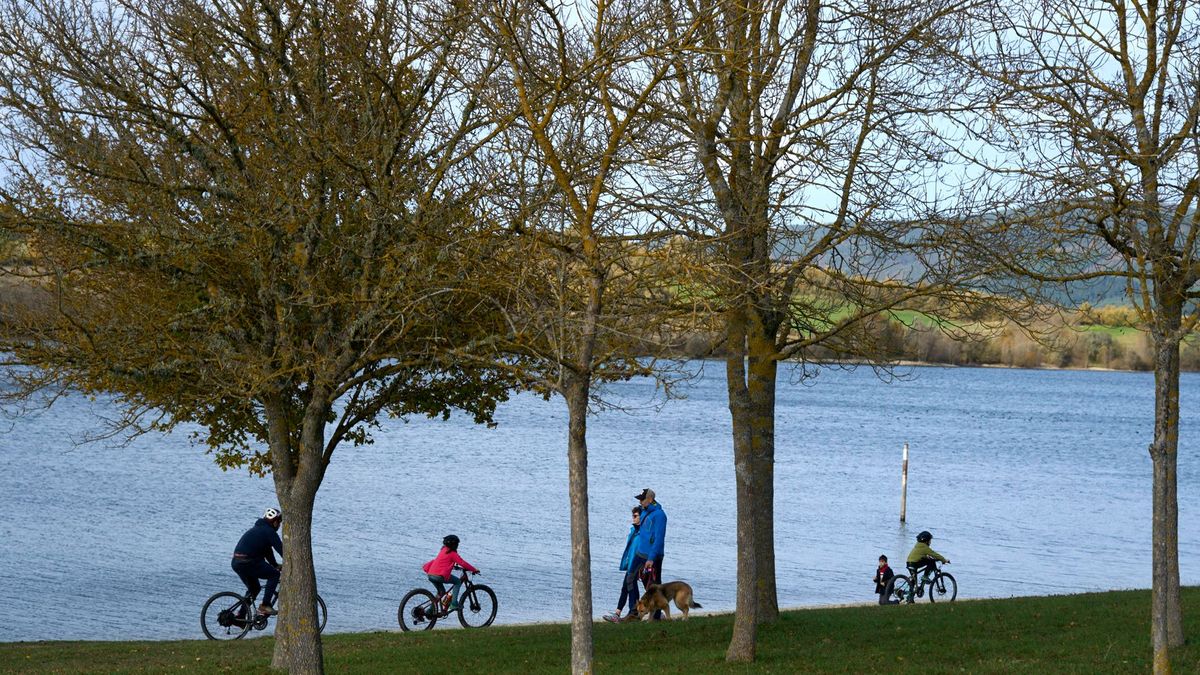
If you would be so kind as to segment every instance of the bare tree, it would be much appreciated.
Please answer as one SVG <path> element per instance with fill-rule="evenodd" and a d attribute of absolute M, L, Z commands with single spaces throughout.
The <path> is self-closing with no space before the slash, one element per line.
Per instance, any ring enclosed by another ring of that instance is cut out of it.
<path fill-rule="evenodd" d="M 971 58 L 964 60 L 964 77 L 978 78 L 979 104 L 990 113 L 965 126 L 974 134 L 978 161 L 1012 192 L 1011 208 L 988 217 L 996 228 L 980 242 L 1006 259 L 1009 270 L 1037 284 L 1119 277 L 1152 339 L 1155 376 L 1155 422 L 1149 452 L 1153 462 L 1153 592 L 1151 629 L 1155 673 L 1170 672 L 1169 649 L 1184 644 L 1179 589 L 1176 476 L 1179 424 L 1179 372 L 1181 340 L 1196 329 L 1199 270 L 1197 240 L 1200 234 L 1200 139 L 1197 128 L 1200 105 L 1197 76 L 1200 71 L 1200 10 L 1191 2 L 1094 1 L 1085 3 L 1050 0 L 1033 4 L 996 3 L 976 16 L 984 29 Z"/>
<path fill-rule="evenodd" d="M 445 354 L 501 329 L 499 314 L 474 299 L 487 283 L 488 233 L 471 215 L 479 187 L 460 165 L 492 130 L 459 80 L 474 69 L 487 76 L 479 53 L 456 49 L 456 31 L 466 18 L 441 3 L 359 3 L 337 0 L 210 3 L 187 0 L 115 0 L 105 5 L 9 0 L 0 11 L 0 138 L 4 139 L 0 185 L 0 229 L 23 236 L 31 259 L 18 273 L 50 299 L 5 324 L 18 397 L 55 389 L 113 393 L 131 430 L 166 430 L 185 422 L 198 423 L 222 466 L 244 464 L 271 473 L 286 518 L 282 605 L 273 665 L 294 672 L 322 672 L 322 649 L 315 616 L 316 581 L 311 549 L 313 501 L 337 446 L 367 442 L 379 415 L 442 414 L 457 406 L 485 421 L 505 392 L 503 380 L 446 358 Z"/>
<path fill-rule="evenodd" d="M 678 119 L 682 153 L 672 165 L 696 168 L 691 177 L 709 193 L 700 203 L 718 214 L 714 220 L 697 213 L 693 222 L 716 221 L 699 235 L 711 257 L 709 286 L 718 290 L 714 307 L 725 319 L 724 343 L 737 491 L 738 553 L 737 616 L 727 658 L 732 661 L 754 660 L 757 624 L 777 617 L 773 515 L 775 432 L 775 395 L 779 362 L 789 359 L 814 362 L 817 352 L 882 362 L 863 321 L 872 316 L 896 311 L 920 296 L 942 294 L 949 313 L 971 299 L 958 285 L 974 274 L 945 250 L 947 220 L 936 217 L 938 197 L 931 187 L 943 147 L 928 118 L 952 106 L 943 97 L 934 53 L 957 40 L 956 14 L 963 4 L 952 2 L 721 2 L 663 3 L 669 31 L 683 43 L 675 55 L 673 87 L 663 106 Z"/>
<path fill-rule="evenodd" d="M 571 672 L 588 674 L 592 669 L 592 593 L 588 514 L 587 425 L 590 404 L 598 399 L 600 382 L 650 373 L 650 364 L 638 360 L 659 320 L 646 314 L 653 298 L 647 242 L 656 225 L 629 198 L 637 183 L 638 145 L 648 125 L 642 112 L 670 64 L 652 55 L 663 37 L 656 32 L 657 18 L 638 0 L 561 5 L 530 0 L 514 0 L 490 4 L 481 27 L 508 67 L 492 88 L 497 112 L 516 119 L 503 136 L 505 144 L 497 156 L 497 217 L 511 228 L 514 248 L 510 290 L 503 302 L 513 327 L 498 349 L 538 391 L 563 396 L 569 413 L 568 455 L 572 562 Z"/>

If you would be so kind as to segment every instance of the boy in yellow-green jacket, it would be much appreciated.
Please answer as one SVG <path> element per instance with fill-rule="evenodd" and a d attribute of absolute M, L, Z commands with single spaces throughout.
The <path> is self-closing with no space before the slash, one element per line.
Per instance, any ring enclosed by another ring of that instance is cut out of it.
<path fill-rule="evenodd" d="M 951 561 L 933 550 L 929 545 L 932 539 L 932 534 L 927 531 L 922 531 L 917 536 L 917 542 L 907 557 L 906 564 L 911 580 L 907 602 L 913 602 L 913 595 L 918 585 L 919 574 L 923 571 L 927 573 L 936 570 L 936 560 L 947 564 Z"/>

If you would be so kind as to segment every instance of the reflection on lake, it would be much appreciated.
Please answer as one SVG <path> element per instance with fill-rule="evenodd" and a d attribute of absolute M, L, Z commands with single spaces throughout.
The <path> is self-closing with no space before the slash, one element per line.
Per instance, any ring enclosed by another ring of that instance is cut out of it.
<path fill-rule="evenodd" d="M 782 384 L 778 399 L 776 525 L 780 603 L 785 606 L 874 601 L 870 579 L 880 552 L 900 565 L 918 530 L 933 530 L 933 547 L 951 558 L 961 597 L 1008 596 L 1150 586 L 1150 461 L 1147 453 L 1153 414 L 1153 376 L 1145 373 L 913 368 L 907 381 L 881 383 L 869 370 L 824 372 L 810 384 Z M 140 438 L 129 446 L 72 443 L 97 426 L 94 413 L 112 413 L 75 396 L 38 415 L 0 426 L 0 571 L 6 598 L 0 605 L 0 640 L 200 638 L 198 610 L 212 592 L 241 588 L 228 563 L 235 540 L 275 498 L 270 480 L 222 472 L 181 433 Z M 409 588 L 426 583 L 419 566 L 434 555 L 444 533 L 462 537 L 460 552 L 499 594 L 499 623 L 566 620 L 570 614 L 565 405 L 523 394 L 500 408 L 495 429 L 479 428 L 466 419 L 388 421 L 372 446 L 339 449 L 318 497 L 314 529 L 319 588 L 329 606 L 329 631 L 395 630 L 396 605 Z M 733 609 L 735 540 L 731 445 L 722 366 L 711 362 L 683 399 L 655 409 L 653 382 L 635 381 L 612 386 L 611 395 L 633 409 L 600 413 L 589 428 L 592 545 L 596 616 L 616 606 L 621 555 L 634 493 L 652 486 L 669 517 L 664 577 L 689 579 L 706 611 Z M 1184 584 L 1200 584 L 1200 545 L 1193 496 L 1198 485 L 1200 429 L 1194 414 L 1200 375 L 1184 374 L 1179 476 L 1181 570 Z M 907 527 L 898 523 L 901 446 L 911 444 Z"/>

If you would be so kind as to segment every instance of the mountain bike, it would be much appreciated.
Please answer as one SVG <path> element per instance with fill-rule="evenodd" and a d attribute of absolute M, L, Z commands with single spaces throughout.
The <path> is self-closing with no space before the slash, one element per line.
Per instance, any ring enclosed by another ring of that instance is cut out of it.
<path fill-rule="evenodd" d="M 258 614 L 255 602 L 255 597 L 245 596 L 235 592 L 218 592 L 210 597 L 204 605 L 201 612 L 201 626 L 204 633 L 210 640 L 234 640 L 242 638 L 252 629 L 260 631 L 266 628 L 272 615 Z M 317 603 L 318 630 L 323 632 L 327 619 L 327 609 L 323 600 L 318 594 Z"/>
<path fill-rule="evenodd" d="M 933 569 L 927 568 L 920 574 L 920 579 L 916 580 L 916 588 L 913 589 L 913 581 L 908 575 L 898 574 L 892 577 L 885 588 L 887 598 L 894 601 L 911 603 L 928 593 L 928 598 L 932 603 L 953 601 L 957 594 L 957 583 L 953 576 L 941 570 L 939 562 Z"/>
<path fill-rule="evenodd" d="M 472 582 L 469 574 L 464 573 L 458 608 L 453 611 L 449 607 L 453 588 L 448 588 L 444 594 L 439 595 L 424 588 L 416 588 L 408 592 L 401 601 L 398 610 L 398 620 L 402 631 L 431 630 L 438 620 L 456 613 L 462 626 L 466 628 L 482 628 L 490 625 L 496 616 L 498 605 L 496 595 L 490 587 Z M 453 570 L 463 569 L 456 565 Z"/>

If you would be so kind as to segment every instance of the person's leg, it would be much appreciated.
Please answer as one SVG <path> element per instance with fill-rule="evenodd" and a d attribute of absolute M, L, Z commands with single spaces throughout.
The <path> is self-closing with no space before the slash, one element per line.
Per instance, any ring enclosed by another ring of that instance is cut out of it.
<path fill-rule="evenodd" d="M 935 559 L 928 557 L 924 557 L 918 564 L 918 569 L 921 573 L 923 577 L 922 582 L 928 579 L 936 570 L 936 563 Z"/>
<path fill-rule="evenodd" d="M 452 589 L 451 608 L 454 609 L 458 607 L 460 588 L 466 576 L 465 570 L 462 575 L 457 577 L 452 574 L 449 579 L 452 583 Z"/>
<path fill-rule="evenodd" d="M 435 587 L 437 595 L 435 605 L 438 610 L 444 610 L 448 605 L 448 598 L 445 585 L 448 581 L 448 579 L 439 575 L 427 575 L 429 580 Z"/>
<path fill-rule="evenodd" d="M 920 562 L 915 563 L 907 563 L 906 566 L 910 581 L 908 591 L 906 595 L 907 602 L 913 602 L 919 576 Z"/>
<path fill-rule="evenodd" d="M 892 593 L 895 587 L 890 584 L 895 579 L 895 575 L 882 584 L 882 588 L 879 593 L 881 605 L 898 604 L 902 601 L 894 597 Z"/>
<path fill-rule="evenodd" d="M 434 584 L 436 590 L 435 607 L 438 611 L 445 610 L 449 604 L 449 598 L 446 593 L 445 585 L 448 581 L 448 579 L 439 575 L 427 575 L 427 579 Z"/>
<path fill-rule="evenodd" d="M 252 612 L 255 605 L 255 600 L 261 588 L 258 578 L 251 570 L 249 565 L 235 561 L 231 564 L 232 568 L 246 587 L 246 592 L 247 604 L 240 607 L 238 613 L 238 619 L 246 619 L 245 612 L 248 606 Z"/>
<path fill-rule="evenodd" d="M 428 580 L 433 583 L 439 597 L 445 594 L 445 579 L 439 575 L 431 575 L 427 575 Z"/>
<path fill-rule="evenodd" d="M 258 578 L 253 572 L 252 566 L 245 563 L 240 563 L 235 561 L 232 565 L 232 568 L 246 587 L 246 597 L 252 604 L 261 589 Z"/>
<path fill-rule="evenodd" d="M 636 614 L 636 606 L 640 596 L 638 585 L 642 571 L 646 562 L 646 558 L 640 555 L 635 555 L 631 562 L 628 570 L 626 574 L 625 582 L 629 597 L 629 615 Z"/>
<path fill-rule="evenodd" d="M 638 587 L 640 565 L 644 565 L 644 559 L 637 568 L 632 564 L 627 572 L 624 580 L 624 584 L 628 602 L 628 615 L 636 614 L 636 608 L 640 595 Z M 635 558 L 634 562 L 637 563 L 639 559 Z"/>
<path fill-rule="evenodd" d="M 255 574 L 260 578 L 266 580 L 262 602 L 262 606 L 273 608 L 276 600 L 276 592 L 280 577 L 280 571 L 265 561 L 259 561 L 257 567 Z"/>
<path fill-rule="evenodd" d="M 659 556 L 654 560 L 653 575 L 653 584 L 662 584 L 662 567 L 663 557 Z M 662 611 L 659 610 L 655 612 L 653 619 L 656 621 L 662 620 Z"/>
<path fill-rule="evenodd" d="M 620 620 L 622 612 L 626 604 L 630 597 L 628 569 L 621 578 L 621 588 L 615 612 L 603 615 L 602 618 L 607 621 L 616 622 Z M 631 609 L 636 605 L 636 599 L 628 603 Z"/>

